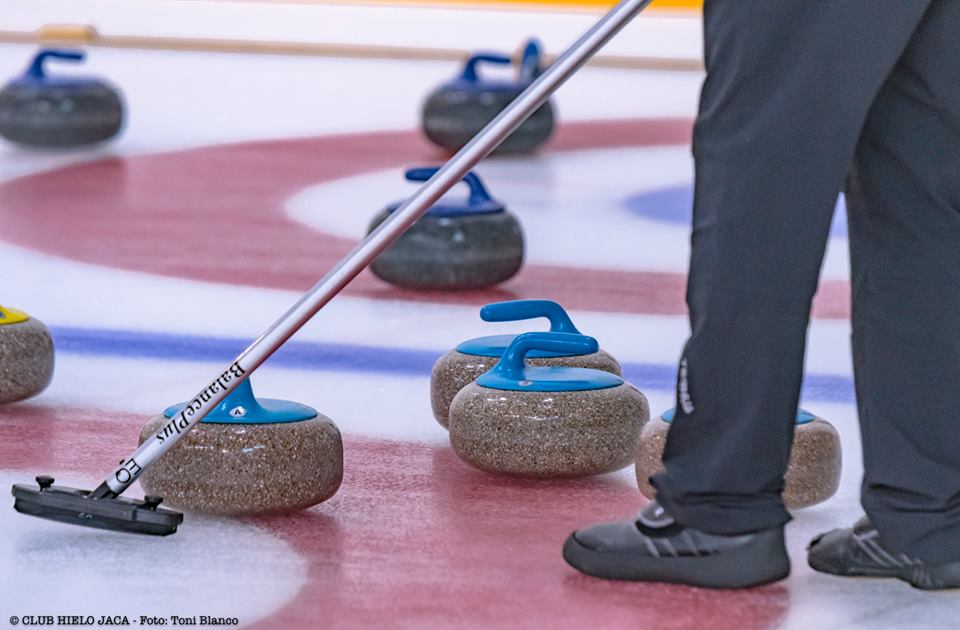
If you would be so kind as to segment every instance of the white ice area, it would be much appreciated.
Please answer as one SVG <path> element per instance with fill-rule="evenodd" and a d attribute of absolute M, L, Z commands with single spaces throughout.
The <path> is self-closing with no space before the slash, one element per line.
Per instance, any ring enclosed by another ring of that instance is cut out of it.
<path fill-rule="evenodd" d="M 186 334 L 253 339 L 301 296 L 298 292 L 224 285 L 164 277 L 71 262 L 0 242 L 0 258 L 9 268 L 22 270 L 3 279 L 4 301 L 10 304 L 30 305 L 30 312 L 49 325 Z M 446 351 L 467 338 L 518 331 L 516 323 L 489 323 L 480 321 L 477 308 L 470 306 L 425 304 L 338 296 L 293 337 L 298 340 Z M 604 347 L 625 362 L 675 364 L 690 327 L 685 316 L 622 314 L 572 310 L 571 315 L 578 327 L 600 339 Z M 848 321 L 813 320 L 809 336 L 807 370 L 812 373 L 851 374 Z M 170 303 L 192 303 L 190 317 L 175 316 L 169 310 Z M 545 321 L 533 326 L 548 327 Z M 224 312 L 238 315 L 224 318 Z"/>
<path fill-rule="evenodd" d="M 414 2 L 397 3 L 369 1 L 352 3 L 211 1 L 127 0 L 31 0 L 27 2 L 7 2 L 0 17 L 0 28 L 30 32 L 48 24 L 93 24 L 103 35 L 135 35 L 330 43 L 448 49 L 494 49 L 515 50 L 523 39 L 535 35 L 541 39 L 549 53 L 558 53 L 596 21 L 603 9 L 549 8 L 542 6 L 458 6 L 452 11 L 445 7 Z M 699 13 L 646 11 L 633 21 L 601 54 L 618 56 L 667 57 L 697 60 L 701 51 Z"/>
<path fill-rule="evenodd" d="M 668 187 L 689 181 L 692 167 L 688 148 L 659 147 L 646 149 L 613 149 L 550 154 L 534 159 L 491 160 L 477 170 L 493 196 L 504 203 L 519 218 L 525 234 L 526 262 L 606 269 L 684 271 L 689 255 L 687 226 L 676 226 L 632 216 L 623 206 L 624 198 L 641 191 Z M 408 197 L 415 188 L 404 180 L 402 170 L 389 169 L 311 187 L 288 199 L 287 210 L 291 217 L 318 230 L 359 240 L 365 233 L 371 217 L 352 208 L 377 207 L 386 196 L 396 201 Z M 466 185 L 455 187 L 447 196 L 462 202 L 466 197 Z M 674 242 L 678 247 L 646 247 L 646 243 Z"/>
<path fill-rule="evenodd" d="M 625 207 L 624 200 L 633 195 L 681 185 L 692 181 L 693 162 L 688 147 L 647 147 L 560 152 L 532 158 L 489 160 L 476 170 L 494 196 L 518 216 L 525 232 L 526 262 L 603 269 L 686 272 L 689 256 L 689 226 L 667 223 L 634 215 Z M 358 240 L 367 232 L 371 213 L 357 210 L 384 206 L 383 198 L 399 201 L 410 195 L 415 186 L 403 179 L 403 169 L 385 169 L 310 187 L 290 197 L 285 206 L 290 217 L 318 230 Z M 821 275 L 828 279 L 849 277 L 849 269 L 846 239 L 833 238 Z M 466 198 L 466 185 L 453 188 L 445 197 L 461 201 Z"/>
<path fill-rule="evenodd" d="M 128 125 L 117 141 L 97 150 L 60 153 L 25 151 L 0 142 L 0 180 L 74 161 L 263 138 L 415 127 L 422 98 L 432 86 L 457 72 L 456 63 L 349 60 L 93 49 L 83 72 L 105 75 L 123 88 L 130 111 Z M 297 293 L 215 285 L 157 277 L 70 262 L 2 244 L 5 267 L 15 272 L 0 277 L 4 303 L 27 305 L 32 313 L 51 324 L 203 334 L 254 337 L 299 297 Z M 443 350 L 466 338 L 515 328 L 480 323 L 473 308 L 383 302 L 341 297 L 328 306 L 296 338 L 370 344 L 374 330 L 377 345 Z M 587 68 L 571 80 L 557 95 L 560 115 L 569 120 L 613 117 L 692 116 L 701 77 L 695 73 L 631 72 Z M 651 342 L 637 339 L 630 316 L 592 313 L 574 315 L 585 329 L 608 330 L 606 346 L 626 360 L 674 361 L 687 326 L 682 318 L 652 318 L 670 323 L 678 333 L 658 336 Z M 0 45 L 0 76 L 20 73 L 34 48 L 28 46 Z M 342 203 L 365 221 L 395 196 L 390 193 L 376 199 L 354 199 L 337 181 L 331 184 L 348 197 Z M 172 297 L 189 297 L 199 306 L 188 320 L 166 315 Z M 218 315 L 226 309 L 243 313 L 243 317 L 223 318 Z M 609 92 L 617 98 L 594 98 L 599 92 Z M 411 189 L 397 176 L 398 190 Z M 62 72 L 78 72 L 64 63 Z M 333 322 L 351 322 L 346 328 Z"/>
<path fill-rule="evenodd" d="M 307 579 L 307 561 L 282 540 L 263 529 L 236 520 L 193 515 L 189 516 L 189 534 L 158 538 L 71 527 L 21 515 L 4 505 L 0 512 L 0 599 L 4 614 L 31 615 L 126 615 L 133 626 L 138 624 L 140 616 L 200 616 L 237 617 L 242 610 L 241 625 L 248 625 L 281 608 L 297 594 Z M 58 484 L 83 488 L 94 487 L 100 480 L 63 473 L 44 471 L 55 476 Z M 0 470 L 0 488 L 28 481 L 23 471 Z"/>
<path fill-rule="evenodd" d="M 142 153 L 248 140 L 342 132 L 416 128 L 421 104 L 430 89 L 459 73 L 460 63 L 436 61 L 392 61 L 101 49 L 90 49 L 82 69 L 65 63 L 51 63 L 51 71 L 101 76 L 121 87 L 130 113 L 123 133 L 115 142 L 96 149 L 56 153 L 25 151 L 0 142 L 0 177 L 5 178 L 63 163 L 106 156 Z M 567 120 L 606 118 L 693 116 L 701 78 L 698 73 L 650 72 L 587 68 L 570 80 L 556 95 L 559 116 Z M 33 46 L 0 44 L 0 78 L 21 74 L 34 50 Z M 602 99 L 595 98 L 599 92 L 608 95 Z"/>
<path fill-rule="evenodd" d="M 255 139 L 415 127 L 421 98 L 434 84 L 456 73 L 457 63 L 346 60 L 92 49 L 86 71 L 106 76 L 123 87 L 132 116 L 122 137 L 101 149 L 63 154 L 24 151 L 0 144 L 0 180 L 74 161 Z M 191 517 L 189 530 L 160 541 L 69 528 L 23 517 L 0 508 L 0 602 L 6 615 L 9 601 L 41 613 L 51 611 L 50 592 L 66 614 L 91 613 L 105 595 L 124 593 L 132 614 L 160 612 L 173 592 L 185 602 L 183 613 L 238 615 L 247 623 L 278 609 L 296 593 L 308 567 L 286 544 L 260 528 L 232 521 Z M 0 303 L 23 307 L 50 325 L 253 338 L 299 296 L 295 292 L 216 285 L 85 265 L 0 243 Z M 858 519 L 858 485 L 862 471 L 856 414 L 853 405 L 818 403 L 810 409 L 829 419 L 842 435 L 845 463 L 840 493 L 827 504 L 799 512 L 787 532 L 794 573 L 786 584 L 791 606 L 781 626 L 790 630 L 955 628 L 958 598 L 920 593 L 894 581 L 836 579 L 814 574 L 804 563 L 804 546 L 817 533 Z M 145 2 L 37 0 L 17 3 L 7 0 L 0 11 L 0 28 L 33 28 L 45 22 L 97 20 L 104 32 L 125 32 L 134 21 L 139 31 L 188 35 L 312 38 L 318 23 L 297 6 L 167 1 L 147 3 L 164 9 L 149 19 L 136 19 Z M 266 365 L 254 378 L 260 395 L 299 400 L 332 417 L 344 433 L 443 443 L 447 434 L 430 417 L 426 378 L 283 369 Z M 99 357 L 61 353 L 54 383 L 34 404 L 98 408 L 149 415 L 192 394 L 221 367 L 219 363 Z M 480 322 L 474 308 L 341 298 L 332 301 L 295 339 L 444 351 L 462 339 L 516 328 Z M 536 244 L 565 237 L 537 219 L 537 200 L 556 199 L 557 172 L 583 183 L 572 195 L 607 197 L 610 185 L 627 192 L 689 178 L 689 157 L 671 149 L 671 158 L 642 172 L 626 168 L 571 171 L 583 154 L 512 165 L 527 183 L 507 182 L 508 161 L 481 165 L 493 190 L 524 216 L 533 256 L 552 256 Z M 587 68 L 557 95 L 559 113 L 567 120 L 615 117 L 693 116 L 701 77 L 697 74 L 623 71 Z M 622 361 L 673 364 L 687 333 L 686 318 L 583 312 L 571 313 L 580 328 L 597 336 Z M 334 210 L 312 219 L 356 237 L 374 211 L 411 190 L 396 172 L 372 174 L 379 191 L 348 180 L 308 189 L 290 203 L 334 204 Z M 554 52 L 572 36 L 573 25 L 587 23 L 595 13 L 570 13 L 560 21 L 518 11 L 505 18 L 490 11 L 492 46 L 512 50 L 523 36 L 536 31 Z M 816 320 L 809 335 L 808 373 L 850 375 L 848 322 Z M 683 229 L 624 218 L 651 252 L 638 254 L 674 264 L 686 238 Z M 696 20 L 659 29 L 661 42 L 626 32 L 609 51 L 642 53 L 649 42 L 662 53 L 688 48 L 679 35 L 700 28 Z M 412 21 L 423 20 L 424 30 L 394 29 L 431 45 L 468 47 L 481 32 L 443 30 L 422 13 L 406 13 Z M 0 77 L 21 72 L 33 47 L 0 44 Z M 827 277 L 844 277 L 845 244 L 833 238 L 826 267 Z M 171 317 L 167 308 L 175 298 L 196 305 L 189 319 Z M 332 21 L 329 28 L 384 44 L 378 31 L 350 31 Z M 673 404 L 666 392 L 646 392 L 655 412 Z M 59 472 L 58 481 L 88 488 L 100 481 Z M 1 470 L 0 487 L 29 479 L 22 471 Z M 356 6 L 347 10 L 349 20 L 384 7 Z M 157 587 L 130 592 L 125 577 L 144 585 L 144 576 Z M 625 151 L 628 164 L 645 163 L 645 151 Z M 622 260 L 610 254 L 611 266 L 630 265 L 631 248 Z M 184 11 L 218 17 L 183 19 Z M 119 612 L 111 599 L 103 612 Z"/>

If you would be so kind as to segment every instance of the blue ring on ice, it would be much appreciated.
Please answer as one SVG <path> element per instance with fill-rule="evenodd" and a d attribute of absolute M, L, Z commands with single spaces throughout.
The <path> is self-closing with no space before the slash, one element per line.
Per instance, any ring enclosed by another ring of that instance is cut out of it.
<path fill-rule="evenodd" d="M 626 210 L 631 214 L 659 222 L 686 226 L 690 225 L 692 218 L 693 192 L 692 185 L 682 184 L 639 193 L 626 197 L 622 202 Z M 831 229 L 831 237 L 847 237 L 847 218 L 845 201 L 842 194 L 838 199 Z"/>
<path fill-rule="evenodd" d="M 248 345 L 252 338 L 226 338 L 137 331 L 53 326 L 52 331 L 58 353 L 180 361 L 226 363 L 232 360 Z M 440 351 L 319 342 L 289 341 L 268 360 L 268 365 L 275 368 L 379 374 L 428 378 L 434 363 L 444 352 Z M 803 399 L 812 401 L 854 403 L 854 388 L 851 376 L 836 374 L 808 374 L 804 378 Z M 676 385 L 676 364 L 622 363 L 623 379 L 643 390 L 673 392 Z"/>

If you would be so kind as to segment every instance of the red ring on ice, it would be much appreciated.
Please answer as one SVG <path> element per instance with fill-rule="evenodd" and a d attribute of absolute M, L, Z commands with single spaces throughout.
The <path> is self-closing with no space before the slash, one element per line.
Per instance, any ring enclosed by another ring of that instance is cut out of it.
<path fill-rule="evenodd" d="M 69 259 L 135 271 L 212 282 L 304 291 L 354 245 L 353 241 L 308 229 L 285 216 L 284 200 L 307 186 L 381 169 L 443 159 L 416 131 L 331 135 L 312 138 L 261 141 L 110 159 L 72 165 L 0 183 L 0 239 Z M 685 314 L 685 277 L 682 273 L 603 270 L 528 264 L 515 279 L 493 290 L 457 293 L 414 292 L 391 287 L 365 272 L 346 289 L 347 295 L 438 303 L 479 304 L 502 299 L 550 297 L 575 310 L 660 314 Z M 641 146 L 689 144 L 691 125 L 688 119 L 641 119 L 567 123 L 560 128 L 549 149 L 556 151 Z M 820 318 L 844 318 L 849 316 L 848 284 L 843 281 L 823 281 L 813 313 Z"/>

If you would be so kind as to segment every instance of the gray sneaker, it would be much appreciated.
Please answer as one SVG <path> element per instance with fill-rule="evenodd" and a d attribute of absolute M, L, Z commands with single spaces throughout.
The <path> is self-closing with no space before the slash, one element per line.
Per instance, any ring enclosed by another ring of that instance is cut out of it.
<path fill-rule="evenodd" d="M 918 589 L 933 590 L 960 588 L 960 561 L 934 565 L 926 563 L 902 553 L 893 553 L 883 547 L 879 532 L 866 517 L 862 517 L 852 528 L 834 530 L 820 535 L 811 542 L 808 548 L 808 565 L 816 571 L 842 576 L 890 577 L 905 581 Z"/>
<path fill-rule="evenodd" d="M 789 559 L 785 547 L 782 527 L 736 536 L 715 535 L 677 524 L 658 503 L 649 504 L 635 519 L 596 525 L 573 533 L 566 541 L 563 551 L 564 558 L 571 566 L 588 575 L 617 580 L 669 582 L 712 588 L 740 588 L 764 584 L 785 578 L 790 572 Z"/>

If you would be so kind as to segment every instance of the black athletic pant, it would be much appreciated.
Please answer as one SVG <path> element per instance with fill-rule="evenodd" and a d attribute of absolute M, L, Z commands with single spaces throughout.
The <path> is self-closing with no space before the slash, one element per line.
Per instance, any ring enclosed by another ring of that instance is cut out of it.
<path fill-rule="evenodd" d="M 837 194 L 847 192 L 853 295 L 852 321 L 855 377 L 864 453 L 863 505 L 889 548 L 931 561 L 960 560 L 960 0 L 705 0 L 705 54 L 707 71 L 693 143 L 696 172 L 691 264 L 687 298 L 693 332 L 684 349 L 678 377 L 677 414 L 670 431 L 664 457 L 665 472 L 654 478 L 659 500 L 678 521 L 713 533 L 737 534 L 780 525 L 789 519 L 780 497 L 791 446 L 802 375 L 806 330 Z"/>

